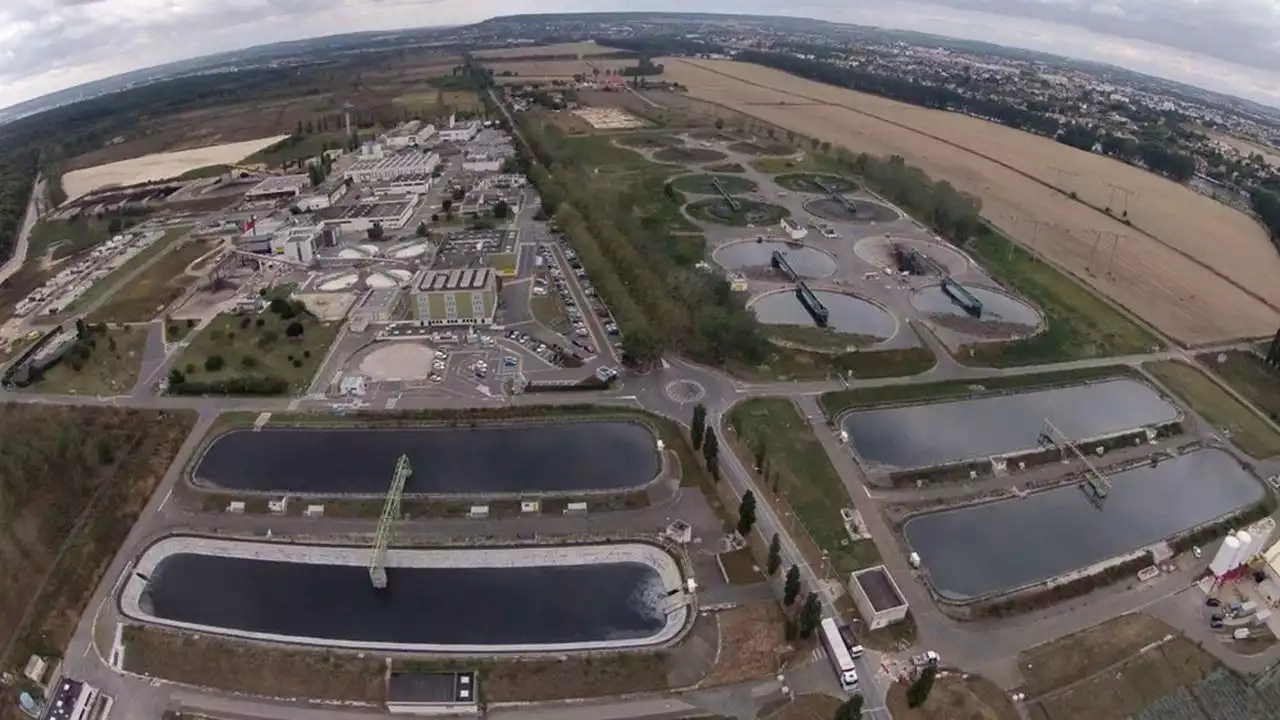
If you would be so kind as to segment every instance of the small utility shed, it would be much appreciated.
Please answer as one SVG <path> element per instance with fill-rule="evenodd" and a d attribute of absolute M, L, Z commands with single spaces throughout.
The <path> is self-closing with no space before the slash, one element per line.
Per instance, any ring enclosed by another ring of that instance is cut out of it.
<path fill-rule="evenodd" d="M 387 706 L 390 713 L 425 716 L 458 715 L 479 715 L 475 672 L 433 673 L 392 672 L 388 678 Z"/>
<path fill-rule="evenodd" d="M 883 564 L 852 573 L 850 585 L 852 595 L 865 622 L 871 631 L 904 620 L 908 611 L 908 605 L 896 583 Z"/>

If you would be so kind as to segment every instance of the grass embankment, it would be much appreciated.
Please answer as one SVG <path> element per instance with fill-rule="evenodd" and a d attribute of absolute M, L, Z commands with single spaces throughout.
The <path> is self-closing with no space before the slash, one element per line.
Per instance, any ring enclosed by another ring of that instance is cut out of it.
<path fill-rule="evenodd" d="M 1268 366 L 1262 358 L 1251 352 L 1234 350 L 1222 353 L 1225 357 L 1224 362 L 1218 363 L 1218 353 L 1207 353 L 1199 357 L 1200 361 L 1234 389 L 1249 400 L 1274 420 L 1280 420 L 1280 372 Z"/>
<path fill-rule="evenodd" d="M 820 397 L 820 403 L 826 415 L 833 420 L 841 413 L 850 409 L 928 400 L 962 399 L 1003 393 L 1016 390 L 1031 390 L 1045 387 L 1081 383 L 1113 377 L 1139 377 L 1138 373 L 1127 366 L 1113 366 L 1023 375 L 1005 375 L 977 380 L 951 381 L 923 384 L 859 388 L 826 393 Z"/>
<path fill-rule="evenodd" d="M 67 312 L 78 312 L 88 307 L 112 290 L 124 279 L 130 276 L 158 256 L 171 248 L 173 242 L 187 232 L 186 228 L 170 229 L 162 236 L 158 238 L 128 261 L 105 277 L 96 282 L 67 308 Z"/>
<path fill-rule="evenodd" d="M 3 659 L 5 667 L 17 672 L 32 652 L 57 655 L 63 653 L 79 618 L 110 561 L 163 476 L 195 420 L 195 414 L 70 406 L 0 404 L 0 578 L 0 642 L 10 649 Z"/>
<path fill-rule="evenodd" d="M 39 258 L 51 253 L 51 258 L 57 261 L 93 247 L 113 237 L 109 230 L 109 220 L 99 219 L 89 216 L 78 216 L 73 220 L 52 220 L 35 223 L 29 238 L 28 258 Z"/>
<path fill-rule="evenodd" d="M 923 347 L 883 350 L 868 350 L 834 354 L 779 347 L 766 364 L 756 367 L 745 367 L 730 362 L 728 368 L 733 374 L 750 379 L 828 379 L 834 373 L 844 376 L 862 379 L 911 376 L 928 371 L 936 365 L 936 359 L 928 349 Z"/>
<path fill-rule="evenodd" d="M 180 297 L 194 279 L 184 274 L 185 267 L 213 249 L 215 240 L 192 240 L 176 245 L 170 245 L 171 249 L 156 260 L 127 284 L 114 293 L 106 303 L 91 313 L 89 319 L 93 322 L 144 322 L 154 319 L 168 306 Z"/>
<path fill-rule="evenodd" d="M 1244 453 L 1259 459 L 1267 458 L 1280 454 L 1280 433 L 1253 409 L 1235 398 L 1210 378 L 1195 368 L 1179 361 L 1170 361 L 1144 364 L 1144 368 L 1172 392 L 1188 403 L 1193 410 L 1215 427 L 1229 434 L 1229 440 Z"/>
<path fill-rule="evenodd" d="M 844 577 L 852 571 L 879 563 L 879 554 L 873 543 L 866 541 L 853 542 L 845 530 L 840 509 L 853 506 L 842 481 L 808 423 L 788 399 L 758 398 L 739 403 L 730 413 L 728 419 L 738 438 L 740 455 L 745 467 L 752 468 L 761 464 L 756 460 L 763 456 L 762 482 L 757 484 L 780 509 L 785 523 L 792 516 L 797 519 L 819 553 L 827 552 L 838 575 Z"/>
<path fill-rule="evenodd" d="M 559 295 L 549 292 L 543 296 L 532 295 L 530 299 L 530 307 L 532 315 L 539 323 L 555 332 L 566 334 L 572 329 L 567 316 L 565 307 Z"/>
<path fill-rule="evenodd" d="M 1036 304 L 1046 316 L 1047 330 L 1031 338 L 1005 343 L 984 343 L 966 346 L 955 355 L 966 364 L 1002 367 L 1035 364 L 1149 352 L 1161 344 L 1152 334 L 1092 292 L 1082 284 L 983 225 L 966 248 L 984 269 L 1016 293 Z"/>
<path fill-rule="evenodd" d="M 86 325 L 87 337 L 72 347 L 62 361 L 44 371 L 42 378 L 30 387 L 32 391 L 56 394 L 102 395 L 118 395 L 129 391 L 137 380 L 147 341 L 148 328 L 144 326 L 120 326 Z"/>
<path fill-rule="evenodd" d="M 953 674 L 936 680 L 927 700 L 918 708 L 910 708 L 907 699 L 907 684 L 899 682 L 892 685 L 886 698 L 886 705 L 894 720 L 955 720 L 962 718 L 969 720 L 1019 720 L 1021 717 L 1006 694 L 991 681 L 976 675 L 962 676 Z"/>
<path fill-rule="evenodd" d="M 295 305 L 292 311 L 274 309 L 254 315 L 221 314 L 193 338 L 173 368 L 182 374 L 183 383 L 179 385 L 170 380 L 171 390 L 183 394 L 235 394 L 248 392 L 256 394 L 281 394 L 289 391 L 298 392 L 306 389 L 338 332 L 339 324 L 322 322 Z"/>

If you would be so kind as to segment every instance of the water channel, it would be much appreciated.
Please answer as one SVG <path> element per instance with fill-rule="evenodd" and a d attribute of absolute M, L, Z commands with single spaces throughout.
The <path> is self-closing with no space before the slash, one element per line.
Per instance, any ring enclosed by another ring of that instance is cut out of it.
<path fill-rule="evenodd" d="M 909 519 L 902 528 L 909 544 L 919 554 L 936 590 L 947 598 L 966 599 L 1006 591 L 1080 569 L 1147 546 L 1261 500 L 1266 490 L 1228 454 L 1218 450 L 1201 450 L 1160 462 L 1156 468 L 1144 465 L 1110 476 L 1112 487 L 1100 508 L 1077 485 L 1066 486 L 1030 496 L 926 514 Z"/>
<path fill-rule="evenodd" d="M 193 473 L 196 484 L 226 489 L 297 494 L 385 494 L 400 454 L 408 454 L 413 471 L 406 484 L 405 493 L 469 495 L 537 493 L 567 493 L 597 490 L 624 490 L 644 486 L 659 475 L 660 461 L 652 432 L 641 423 L 625 421 L 596 421 L 444 428 L 265 428 L 261 430 L 234 430 L 213 440 Z"/>
<path fill-rule="evenodd" d="M 829 309 L 828 328 L 835 331 L 880 338 L 891 338 L 897 330 L 897 322 L 893 315 L 876 304 L 848 294 L 817 290 L 813 294 Z M 794 291 L 789 289 L 765 294 L 752 301 L 749 307 L 762 324 L 816 326 L 814 319 L 797 297 Z"/>
<path fill-rule="evenodd" d="M 1037 441 L 1046 417 L 1072 441 L 1097 437 L 1177 420 L 1179 409 L 1148 384 L 1126 377 L 1087 384 L 1023 393 L 941 403 L 932 403 L 850 412 L 840 421 L 860 459 L 869 464 L 889 470 L 914 469 L 1037 448 Z"/>

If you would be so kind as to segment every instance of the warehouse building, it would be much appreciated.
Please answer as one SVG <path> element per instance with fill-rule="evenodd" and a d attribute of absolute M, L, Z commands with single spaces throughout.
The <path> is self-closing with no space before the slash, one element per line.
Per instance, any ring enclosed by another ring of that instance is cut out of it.
<path fill-rule="evenodd" d="M 399 150 L 422 147 L 427 145 L 435 139 L 436 129 L 433 124 L 424 124 L 419 120 L 413 120 L 402 124 L 395 129 L 387 133 L 380 138 L 380 142 L 386 147 L 393 150 Z"/>
<path fill-rule="evenodd" d="M 388 230 L 403 228 L 412 217 L 416 202 L 412 200 L 400 200 L 402 201 L 360 203 L 326 208 L 316 211 L 314 217 L 327 226 L 340 227 L 345 232 L 365 232 L 377 225 Z"/>
<path fill-rule="evenodd" d="M 850 584 L 850 590 L 861 615 L 870 630 L 876 630 L 905 619 L 909 606 L 896 583 L 883 564 L 852 573 Z"/>
<path fill-rule="evenodd" d="M 310 186 L 310 178 L 306 175 L 286 175 L 265 178 L 245 193 L 245 200 L 252 201 L 259 201 L 297 198 Z"/>
<path fill-rule="evenodd" d="M 478 698 L 475 673 L 469 672 L 445 673 L 425 673 L 391 672 L 387 682 L 387 709 L 394 714 L 431 715 L 475 715 L 479 713 Z"/>
<path fill-rule="evenodd" d="M 450 123 L 447 127 L 439 129 L 437 134 L 442 142 L 454 142 L 458 143 L 469 142 L 477 136 L 481 129 L 481 123 L 475 120 L 459 122 L 451 115 Z"/>
<path fill-rule="evenodd" d="M 383 154 L 379 151 L 374 151 L 366 156 L 362 150 L 362 157 L 346 170 L 344 177 L 356 183 L 390 182 L 402 177 L 428 175 L 432 174 L 440 164 L 440 156 L 434 152 L 418 150 L 406 150 L 392 154 Z"/>
<path fill-rule="evenodd" d="M 498 287 L 496 274 L 489 268 L 461 268 L 448 270 L 431 270 L 424 273 L 417 287 L 416 299 L 419 321 L 425 325 L 493 325 L 497 302 Z"/>

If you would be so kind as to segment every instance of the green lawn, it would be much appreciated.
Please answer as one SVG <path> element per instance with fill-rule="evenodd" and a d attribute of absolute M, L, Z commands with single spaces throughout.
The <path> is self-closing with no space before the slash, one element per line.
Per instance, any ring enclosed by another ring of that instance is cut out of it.
<path fill-rule="evenodd" d="M 823 172 L 842 175 L 848 170 L 833 158 L 826 155 L 807 153 L 800 159 L 796 159 L 784 157 L 767 157 L 752 161 L 750 165 L 758 171 L 768 174 L 801 173 L 806 172 Z"/>
<path fill-rule="evenodd" d="M 1178 361 L 1164 361 L 1145 364 L 1144 368 L 1218 430 L 1228 429 L 1232 443 L 1243 452 L 1259 460 L 1280 454 L 1280 434 L 1252 409 L 1237 400 L 1196 368 Z"/>
<path fill-rule="evenodd" d="M 1200 361 L 1242 395 L 1246 397 L 1273 419 L 1280 419 L 1280 372 L 1268 366 L 1260 356 L 1246 351 L 1230 351 L 1225 353 L 1225 360 L 1222 364 L 1217 361 L 1218 353 L 1207 353 L 1199 357 Z"/>
<path fill-rule="evenodd" d="M 1032 255 L 1006 238 L 983 226 L 978 234 L 967 246 L 971 254 L 985 269 L 1016 292 L 1036 304 L 1047 316 L 1048 328 L 1037 336 L 1024 340 L 1006 343 L 985 343 L 965 348 L 956 355 L 966 364 L 1005 367 L 1149 352 L 1161 344 L 1153 335 L 1107 303 L 1082 284 Z"/>
<path fill-rule="evenodd" d="M 290 391 L 297 392 L 306 390 L 340 327 L 337 323 L 323 323 L 306 313 L 286 320 L 273 312 L 265 311 L 255 315 L 221 315 L 194 337 L 174 367 L 184 373 L 188 381 L 199 383 L 232 381 L 250 377 L 278 378 L 286 382 Z M 295 321 L 301 324 L 304 333 L 298 337 L 287 337 L 287 329 Z"/>
<path fill-rule="evenodd" d="M 948 381 L 925 384 L 870 387 L 830 392 L 821 396 L 820 401 L 826 415 L 833 419 L 843 412 L 850 409 L 923 400 L 939 400 L 982 396 L 1015 390 L 1030 390 L 1035 388 L 1079 383 L 1106 378 L 1138 374 L 1126 365 L 1044 373 L 999 376 L 973 381 Z"/>
<path fill-rule="evenodd" d="M 98 281 L 72 303 L 66 312 L 77 312 L 89 306 L 117 285 L 123 278 L 127 277 L 157 256 L 169 249 L 174 240 L 187 232 L 184 227 L 170 230 L 113 272 Z"/>
<path fill-rule="evenodd" d="M 568 332 L 571 328 L 562 302 L 558 294 L 550 292 L 541 296 L 533 295 L 530 299 L 530 303 L 532 314 L 539 323 L 552 330 L 563 334 Z"/>
<path fill-rule="evenodd" d="M 829 379 L 834 374 L 863 379 L 912 376 L 927 371 L 936 364 L 936 359 L 928 349 L 921 347 L 881 350 L 868 350 L 833 354 L 778 347 L 767 363 L 757 367 L 746 367 L 734 364 L 728 368 L 733 374 L 750 379 L 773 380 Z"/>
<path fill-rule="evenodd" d="M 754 456 L 741 458 L 745 466 L 756 466 L 755 456 L 763 451 L 767 484 L 776 481 L 778 494 L 791 509 L 819 549 L 829 552 L 834 568 L 842 575 L 879 562 L 879 555 L 872 542 L 854 543 L 845 530 L 840 509 L 853 506 L 843 483 L 809 425 L 789 400 L 774 398 L 757 398 L 740 403 L 730 413 L 728 419 L 748 453 Z"/>
<path fill-rule="evenodd" d="M 651 162 L 639 152 L 615 145 L 609 136 L 580 136 L 564 138 L 563 147 L 576 162 L 580 162 L 586 166 L 598 169 L 602 173 L 621 173 L 662 169 L 656 164 Z"/>
<path fill-rule="evenodd" d="M 29 387 L 35 392 L 57 394 L 100 395 L 108 396 L 123 394 L 131 390 L 137 380 L 146 343 L 148 327 L 143 326 L 112 327 L 104 329 L 90 329 L 93 346 L 86 361 L 80 362 L 66 358 L 46 371 L 42 380 Z"/>
<path fill-rule="evenodd" d="M 112 235 L 108 230 L 109 221 L 96 219 L 91 217 L 81 217 L 75 220 L 47 221 L 37 223 L 33 228 L 30 237 L 29 257 L 38 258 L 51 251 L 53 259 L 60 259 L 91 248 L 109 239 Z"/>
<path fill-rule="evenodd" d="M 171 249 L 133 279 L 129 284 L 115 292 L 104 305 L 92 312 L 89 319 L 94 322 L 106 321 L 121 322 L 143 322 L 155 318 L 171 303 L 178 299 L 194 278 L 183 274 L 184 268 L 214 248 L 217 240 L 190 240 L 176 245 L 165 243 Z"/>

